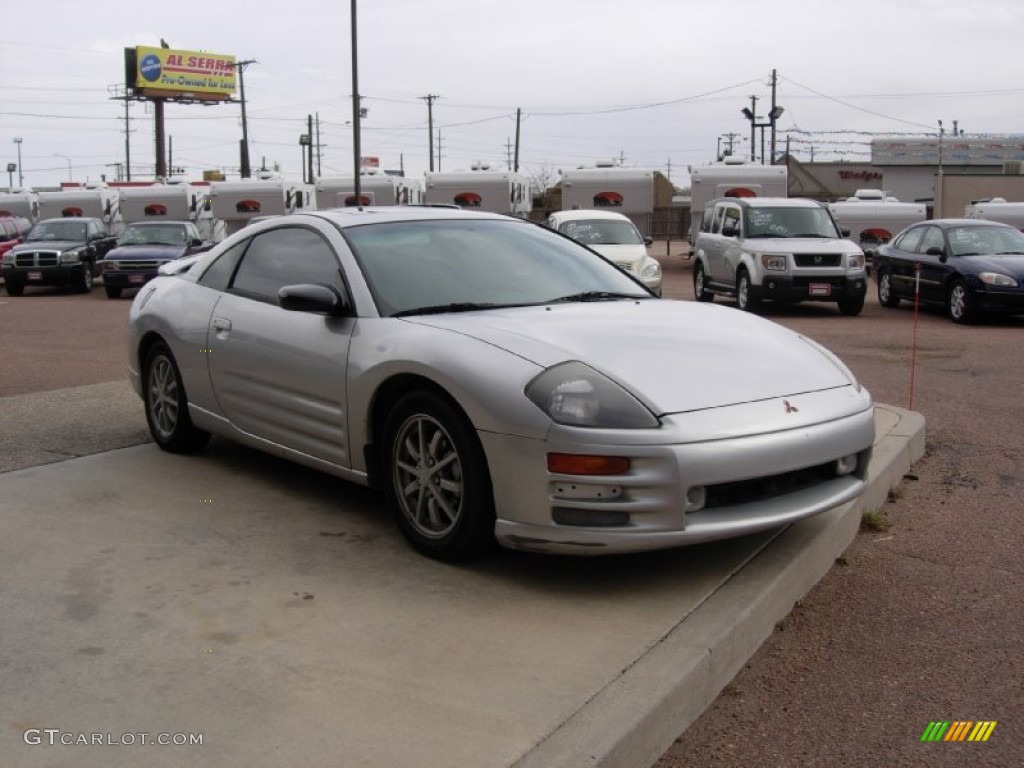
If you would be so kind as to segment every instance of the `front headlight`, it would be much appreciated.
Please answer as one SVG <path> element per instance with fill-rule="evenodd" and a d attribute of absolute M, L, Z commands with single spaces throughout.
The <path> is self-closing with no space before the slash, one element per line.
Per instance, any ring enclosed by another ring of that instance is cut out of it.
<path fill-rule="evenodd" d="M 102 263 L 104 273 L 105 272 L 112 272 L 117 271 L 119 266 L 118 262 L 114 261 L 104 260 Z"/>
<path fill-rule="evenodd" d="M 81 254 L 79 250 L 75 249 L 61 253 L 60 258 L 60 263 L 75 263 L 80 261 Z"/>
<path fill-rule="evenodd" d="M 993 286 L 1004 287 L 1016 287 L 1018 284 L 1016 280 L 1004 274 L 991 272 L 981 272 L 978 276 L 982 283 Z"/>
<path fill-rule="evenodd" d="M 11 265 L 15 263 L 15 253 L 9 252 L 4 254 L 2 259 L 2 263 Z"/>
<path fill-rule="evenodd" d="M 660 263 L 652 259 L 644 267 L 641 273 L 641 277 L 646 278 L 652 278 L 660 276 L 662 271 L 661 268 Z"/>
<path fill-rule="evenodd" d="M 850 271 L 859 271 L 864 269 L 865 265 L 865 257 L 863 253 L 856 254 L 850 254 L 848 262 Z"/>
<path fill-rule="evenodd" d="M 546 370 L 525 387 L 525 395 L 555 422 L 561 425 L 597 428 L 619 428 L 626 429 L 657 428 L 660 422 L 642 403 L 621 386 L 596 370 L 576 360 L 560 364 Z"/>
<path fill-rule="evenodd" d="M 785 271 L 786 267 L 786 258 L 784 255 L 762 254 L 761 259 L 762 266 L 767 270 L 772 271 Z"/>

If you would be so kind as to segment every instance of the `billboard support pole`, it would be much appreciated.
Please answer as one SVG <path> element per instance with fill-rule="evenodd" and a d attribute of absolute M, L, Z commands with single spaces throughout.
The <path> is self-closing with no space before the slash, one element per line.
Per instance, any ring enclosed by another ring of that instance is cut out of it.
<path fill-rule="evenodd" d="M 164 179 L 167 175 L 167 169 L 165 149 L 165 138 L 164 111 L 165 99 L 161 98 L 153 98 L 154 110 L 155 134 L 155 157 L 156 161 L 155 176 L 159 179 Z"/>

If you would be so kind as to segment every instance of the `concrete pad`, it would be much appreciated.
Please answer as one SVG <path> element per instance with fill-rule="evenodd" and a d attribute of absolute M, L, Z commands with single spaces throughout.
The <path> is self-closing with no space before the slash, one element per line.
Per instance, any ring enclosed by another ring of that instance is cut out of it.
<path fill-rule="evenodd" d="M 716 695 L 799 598 L 821 577 L 856 532 L 862 502 L 778 532 L 702 547 L 624 557 L 581 560 L 504 552 L 483 563 L 456 567 L 427 560 L 408 550 L 373 492 L 220 440 L 199 457 L 175 457 L 147 444 L 0 475 L 0 676 L 4 721 L 0 752 L 18 766 L 207 766 L 354 765 L 387 767 L 649 765 Z M 923 418 L 881 405 L 871 493 L 884 495 L 923 450 Z M 152 742 L 160 734 L 202 734 L 202 745 L 143 746 L 141 732 Z M 56 729 L 57 744 L 25 744 L 25 729 Z M 60 745 L 94 735 L 104 744 Z"/>

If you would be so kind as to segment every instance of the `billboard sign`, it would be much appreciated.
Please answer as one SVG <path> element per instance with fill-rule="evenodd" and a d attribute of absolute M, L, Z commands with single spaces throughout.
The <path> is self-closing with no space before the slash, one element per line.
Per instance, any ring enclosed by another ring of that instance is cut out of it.
<path fill-rule="evenodd" d="M 154 97 L 218 101 L 230 100 L 235 91 L 237 73 L 234 56 L 195 51 L 140 46 L 133 49 L 125 49 L 129 60 L 135 60 L 126 70 L 130 80 L 128 87 L 138 95 Z"/>

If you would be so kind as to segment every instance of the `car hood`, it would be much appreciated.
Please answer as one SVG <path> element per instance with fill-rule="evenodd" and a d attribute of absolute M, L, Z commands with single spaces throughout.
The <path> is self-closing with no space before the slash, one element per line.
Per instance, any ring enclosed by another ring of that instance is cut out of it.
<path fill-rule="evenodd" d="M 749 238 L 743 241 L 746 247 L 760 252 L 804 254 L 829 253 L 843 253 L 854 254 L 861 253 L 861 249 L 851 241 L 846 239 L 814 238 Z"/>
<path fill-rule="evenodd" d="M 174 260 L 183 256 L 187 249 L 181 245 L 135 244 L 131 245 L 119 246 L 109 251 L 106 256 L 106 260 L 113 260 L 128 259 L 132 260 L 141 259 L 151 259 Z"/>
<path fill-rule="evenodd" d="M 969 263 L 977 272 L 990 271 L 1011 275 L 1020 280 L 1024 279 L 1024 254 L 1015 255 L 982 255 L 958 257 L 958 261 Z"/>
<path fill-rule="evenodd" d="M 85 241 L 79 240 L 36 240 L 34 241 L 28 241 L 14 247 L 11 251 L 16 252 L 55 251 L 61 252 L 81 247 L 85 245 Z"/>
<path fill-rule="evenodd" d="M 814 343 L 770 321 L 730 308 L 692 302 L 649 299 L 634 301 L 596 302 L 402 318 L 411 322 L 468 336 L 498 347 L 545 368 L 570 360 L 582 361 L 621 383 L 658 414 L 680 413 L 850 386 L 853 382 L 845 367 L 821 351 Z"/>

